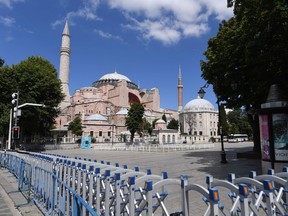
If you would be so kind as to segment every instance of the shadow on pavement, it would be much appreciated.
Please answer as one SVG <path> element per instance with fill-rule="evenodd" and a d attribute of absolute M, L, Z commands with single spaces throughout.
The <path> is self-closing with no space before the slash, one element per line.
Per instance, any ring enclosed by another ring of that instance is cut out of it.
<path fill-rule="evenodd" d="M 227 147 L 229 148 L 225 148 L 226 156 L 228 163 L 223 165 L 221 162 L 221 151 L 212 151 L 190 152 L 183 156 L 188 159 L 188 158 L 193 157 L 200 158 L 196 162 L 192 162 L 198 164 L 203 165 L 197 169 L 200 172 L 207 173 L 207 175 L 211 175 L 217 179 L 226 179 L 229 173 L 235 173 L 236 178 L 239 177 L 243 177 L 248 176 L 250 171 L 252 170 L 257 172 L 257 175 L 262 173 L 261 163 L 261 159 L 237 159 L 236 153 L 243 152 L 251 151 L 253 149 L 250 147 L 237 147 L 237 149 Z"/>

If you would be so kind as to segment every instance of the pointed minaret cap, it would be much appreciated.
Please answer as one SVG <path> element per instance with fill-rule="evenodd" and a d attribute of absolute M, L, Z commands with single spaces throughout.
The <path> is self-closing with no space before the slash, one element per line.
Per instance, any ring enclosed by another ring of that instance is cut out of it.
<path fill-rule="evenodd" d="M 70 34 L 68 22 L 68 18 L 66 18 L 65 26 L 63 31 L 62 35 L 66 35 L 70 36 Z"/>

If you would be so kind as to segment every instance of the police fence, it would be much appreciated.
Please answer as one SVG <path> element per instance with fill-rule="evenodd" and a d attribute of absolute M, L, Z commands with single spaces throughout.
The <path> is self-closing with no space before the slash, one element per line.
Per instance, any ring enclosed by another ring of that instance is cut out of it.
<path fill-rule="evenodd" d="M 0 166 L 6 168 L 18 178 L 19 190 L 29 199 L 33 200 L 45 215 L 126 215 L 146 215 L 150 216 L 155 215 L 196 215 L 189 209 L 196 203 L 190 198 L 191 193 L 199 194 L 198 199 L 206 205 L 202 215 L 288 215 L 287 203 L 288 177 L 288 168 L 283 168 L 283 172 L 275 173 L 270 169 L 266 175 L 257 175 L 254 171 L 250 172 L 248 177 L 235 178 L 235 174 L 230 173 L 226 180 L 215 179 L 211 176 L 207 176 L 205 186 L 197 184 L 190 183 L 188 177 L 184 175 L 179 179 L 169 178 L 167 172 L 163 172 L 161 176 L 153 174 L 151 170 L 141 171 L 137 166 L 130 170 L 125 164 L 121 168 L 118 163 L 113 165 L 107 162 L 88 159 L 74 158 L 68 158 L 64 156 L 40 153 L 25 153 L 0 151 Z M 177 197 L 177 203 L 171 204 L 171 199 L 174 203 L 173 195 Z M 223 200 L 229 200 L 230 204 L 224 204 Z"/>

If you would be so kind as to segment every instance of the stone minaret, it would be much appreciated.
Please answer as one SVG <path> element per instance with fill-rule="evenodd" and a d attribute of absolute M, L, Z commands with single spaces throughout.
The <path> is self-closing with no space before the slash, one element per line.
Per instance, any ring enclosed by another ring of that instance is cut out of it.
<path fill-rule="evenodd" d="M 68 23 L 68 19 L 66 19 L 66 21 L 64 29 L 62 35 L 62 42 L 60 52 L 60 60 L 59 77 L 60 81 L 61 79 L 62 91 L 65 96 L 64 100 L 61 102 L 60 107 L 62 111 L 66 107 L 71 104 L 70 103 L 69 83 L 69 77 L 70 57 L 70 52 L 71 54 L 70 47 L 70 35 Z"/>
<path fill-rule="evenodd" d="M 178 87 L 177 85 L 178 89 L 178 112 L 182 112 L 183 106 L 182 107 L 183 96 L 183 92 L 182 77 L 181 72 L 181 68 L 179 65 L 178 78 Z"/>

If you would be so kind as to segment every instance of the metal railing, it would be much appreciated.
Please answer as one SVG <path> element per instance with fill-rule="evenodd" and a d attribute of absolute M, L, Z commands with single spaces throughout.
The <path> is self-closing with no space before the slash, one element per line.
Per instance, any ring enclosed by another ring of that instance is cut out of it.
<path fill-rule="evenodd" d="M 6 168 L 18 178 L 20 191 L 29 197 L 30 191 L 33 195 L 33 200 L 45 215 L 126 215 L 151 215 L 190 215 L 194 213 L 190 210 L 194 200 L 190 200 L 190 194 L 195 192 L 199 194 L 198 198 L 206 205 L 203 215 L 248 215 L 288 215 L 287 199 L 288 185 L 288 168 L 284 168 L 282 172 L 276 173 L 272 170 L 268 170 L 268 174 L 258 176 L 254 171 L 250 172 L 248 177 L 235 178 L 235 174 L 228 174 L 228 180 L 221 180 L 215 179 L 211 176 L 206 177 L 206 187 L 202 185 L 189 183 L 188 177 L 184 175 L 178 179 L 169 179 L 167 173 L 163 171 L 162 176 L 152 174 L 150 168 L 143 172 L 137 167 L 130 169 L 126 166 L 121 167 L 117 164 L 113 165 L 100 161 L 77 158 L 68 158 L 58 155 L 51 155 L 38 153 L 22 154 L 14 152 L 6 152 L 0 151 L 0 166 Z M 170 199 L 175 195 L 179 198 L 177 204 L 171 205 Z M 230 204 L 224 204 L 223 200 L 231 200 Z"/>

